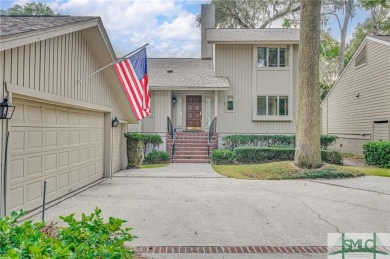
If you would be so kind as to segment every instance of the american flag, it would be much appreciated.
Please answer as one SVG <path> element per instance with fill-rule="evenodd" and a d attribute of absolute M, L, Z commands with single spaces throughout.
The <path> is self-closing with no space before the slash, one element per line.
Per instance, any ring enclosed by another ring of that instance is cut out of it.
<path fill-rule="evenodd" d="M 146 48 L 144 48 L 138 52 L 127 59 L 113 65 L 119 78 L 122 86 L 127 96 L 128 100 L 131 105 L 133 111 L 137 120 L 141 120 L 141 119 L 150 115 L 150 96 L 148 83 L 147 66 L 147 61 Z"/>

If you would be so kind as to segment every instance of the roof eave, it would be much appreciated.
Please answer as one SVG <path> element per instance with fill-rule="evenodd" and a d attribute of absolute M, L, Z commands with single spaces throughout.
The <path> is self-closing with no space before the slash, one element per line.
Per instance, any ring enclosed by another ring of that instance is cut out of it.
<path fill-rule="evenodd" d="M 230 41 L 212 40 L 208 40 L 207 42 L 210 44 L 260 44 L 258 45 L 265 44 L 267 45 L 272 44 L 299 44 L 299 40 L 275 40 L 251 41 Z"/>
<path fill-rule="evenodd" d="M 192 86 L 188 86 L 184 87 L 180 86 L 150 86 L 150 90 L 152 91 L 173 90 L 197 90 L 202 91 L 206 90 L 210 91 L 225 91 L 230 89 L 230 85 L 229 87 L 210 87 Z"/>

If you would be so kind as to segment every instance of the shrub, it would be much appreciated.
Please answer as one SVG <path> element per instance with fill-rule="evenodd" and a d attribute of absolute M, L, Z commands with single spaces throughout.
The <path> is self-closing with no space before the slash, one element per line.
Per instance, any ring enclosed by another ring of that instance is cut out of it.
<path fill-rule="evenodd" d="M 214 149 L 212 152 L 212 159 L 213 163 L 218 164 L 229 164 L 233 162 L 233 156 L 234 158 L 233 151 L 225 149 Z"/>
<path fill-rule="evenodd" d="M 243 163 L 260 163 L 277 161 L 281 161 L 294 160 L 295 153 L 295 149 L 291 147 L 238 147 L 233 151 L 234 155 L 234 159 L 238 162 Z M 321 153 L 322 161 L 327 163 L 336 164 L 343 164 L 342 156 L 340 152 L 335 150 L 322 150 Z"/>
<path fill-rule="evenodd" d="M 223 146 L 228 149 L 233 150 L 238 147 L 247 146 L 278 146 L 295 147 L 295 135 L 229 135 L 224 137 L 223 138 Z M 321 135 L 321 148 L 326 149 L 336 141 L 337 137 L 332 135 Z"/>
<path fill-rule="evenodd" d="M 129 132 L 124 134 L 127 139 L 127 146 L 128 162 L 129 166 L 136 167 L 140 165 L 143 161 L 145 156 L 146 147 L 147 145 L 151 145 L 153 150 L 158 146 L 163 143 L 161 136 L 154 134 L 142 134 L 135 132 Z"/>
<path fill-rule="evenodd" d="M 79 221 L 74 218 L 74 213 L 68 216 L 60 217 L 63 221 L 67 223 L 68 227 L 58 227 L 58 234 L 53 236 L 45 234 L 42 230 L 45 225 L 43 222 L 39 222 L 25 221 L 19 224 L 17 220 L 24 215 L 24 211 L 12 212 L 11 217 L 0 218 L 0 224 L 1 228 L 0 235 L 0 257 L 3 258 L 102 258 L 133 258 L 133 251 L 128 249 L 123 246 L 125 241 L 130 241 L 134 238 L 129 232 L 131 228 L 121 228 L 125 220 L 110 217 L 107 223 L 100 216 L 101 210 L 96 208 L 94 212 L 88 216 L 82 213 L 82 219 Z"/>
<path fill-rule="evenodd" d="M 321 147 L 322 149 L 326 150 L 328 147 L 336 142 L 337 138 L 335 135 L 321 135 L 320 139 Z"/>
<path fill-rule="evenodd" d="M 261 163 L 274 161 L 278 161 L 293 160 L 295 152 L 294 148 L 284 148 L 262 147 L 238 147 L 233 151 L 235 160 L 241 163 Z"/>
<path fill-rule="evenodd" d="M 146 162 L 153 164 L 166 163 L 168 162 L 170 158 L 168 152 L 164 151 L 153 150 L 153 151 L 148 154 L 145 159 Z"/>
<path fill-rule="evenodd" d="M 390 168 L 390 141 L 378 141 L 376 142 L 370 142 L 364 145 L 363 146 L 363 153 L 365 157 L 366 163 L 371 165 L 375 165 L 379 167 L 386 168 Z"/>
<path fill-rule="evenodd" d="M 328 163 L 333 164 L 337 164 L 342 165 L 343 163 L 343 158 L 341 152 L 340 152 L 336 150 L 321 150 L 321 157 L 322 161 Z"/>
<path fill-rule="evenodd" d="M 355 177 L 355 175 L 351 173 L 347 172 L 341 172 L 338 170 L 334 168 L 324 168 L 326 169 L 318 170 L 305 170 L 300 177 L 300 178 L 311 179 L 324 178 L 328 179 L 343 178 L 351 178 Z"/>

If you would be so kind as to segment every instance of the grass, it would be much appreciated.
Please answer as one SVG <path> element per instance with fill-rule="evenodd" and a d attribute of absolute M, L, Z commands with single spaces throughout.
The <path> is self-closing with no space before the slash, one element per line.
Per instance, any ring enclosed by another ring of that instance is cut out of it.
<path fill-rule="evenodd" d="M 138 167 L 141 169 L 154 168 L 158 168 L 167 166 L 170 164 L 166 163 L 168 164 L 143 164 Z"/>
<path fill-rule="evenodd" d="M 219 165 L 213 164 L 212 167 L 218 173 L 225 176 L 238 179 L 249 179 L 270 180 L 293 179 L 303 179 L 326 178 L 330 179 L 339 178 L 346 178 L 357 177 L 365 175 L 385 176 L 390 177 L 390 169 L 386 169 L 366 167 L 354 167 L 334 165 L 330 165 L 328 164 L 319 169 L 311 170 L 305 170 L 295 167 L 292 161 L 286 161 L 282 162 L 278 162 L 259 164 L 228 165 Z"/>

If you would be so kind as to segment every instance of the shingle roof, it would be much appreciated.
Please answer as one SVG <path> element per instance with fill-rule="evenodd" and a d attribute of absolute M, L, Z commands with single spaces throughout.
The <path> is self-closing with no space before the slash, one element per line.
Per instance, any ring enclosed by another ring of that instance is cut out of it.
<path fill-rule="evenodd" d="M 151 88 L 164 88 L 168 89 L 193 88 L 211 88 L 209 89 L 218 88 L 220 89 L 225 88 L 229 88 L 229 82 L 227 78 L 223 77 L 215 77 L 214 74 L 212 60 L 206 60 L 187 58 L 158 58 L 156 59 L 152 58 L 148 60 L 148 68 L 149 84 Z"/>
<path fill-rule="evenodd" d="M 390 35 L 369 35 L 369 37 L 375 38 L 383 41 L 390 42 Z"/>
<path fill-rule="evenodd" d="M 0 16 L 0 36 L 3 37 L 17 34 L 22 33 L 34 31 L 54 28 L 56 27 L 89 20 L 97 19 L 97 17 L 86 16 L 80 17 L 82 16 Z"/>
<path fill-rule="evenodd" d="M 290 29 L 274 28 L 269 29 L 206 29 L 206 40 L 211 43 L 218 42 L 276 42 L 274 41 L 283 42 L 299 42 L 299 29 Z"/>

